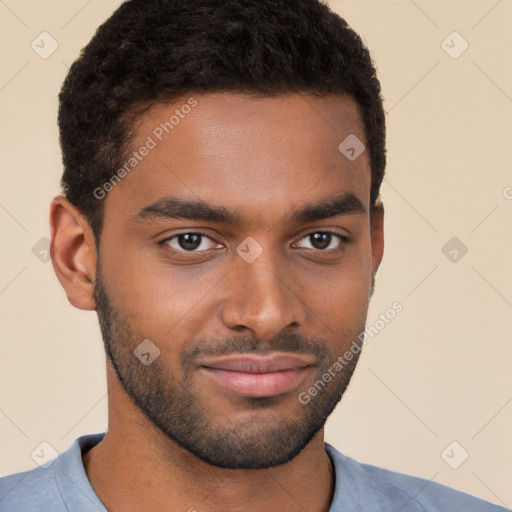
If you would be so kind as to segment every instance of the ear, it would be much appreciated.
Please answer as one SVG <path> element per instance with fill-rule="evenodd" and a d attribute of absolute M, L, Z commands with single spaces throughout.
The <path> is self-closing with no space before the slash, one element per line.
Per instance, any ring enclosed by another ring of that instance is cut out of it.
<path fill-rule="evenodd" d="M 384 246 L 384 208 L 383 204 L 380 200 L 376 200 L 373 206 L 371 206 L 370 222 L 371 230 L 372 252 L 372 275 L 375 275 L 380 265 L 383 256 Z"/>
<path fill-rule="evenodd" d="M 84 310 L 95 310 L 95 304 L 93 293 L 96 269 L 97 254 L 93 232 L 85 218 L 62 194 L 52 200 L 50 208 L 50 222 L 51 236 L 50 253 L 54 270 L 60 283 L 64 289 L 70 303 L 77 308 Z"/>

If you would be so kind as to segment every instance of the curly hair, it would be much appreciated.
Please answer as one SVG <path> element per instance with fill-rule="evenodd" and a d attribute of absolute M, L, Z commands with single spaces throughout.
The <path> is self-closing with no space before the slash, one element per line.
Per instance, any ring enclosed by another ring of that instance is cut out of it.
<path fill-rule="evenodd" d="M 369 52 L 359 36 L 343 19 L 320 0 L 131 0 L 122 4 L 99 28 L 72 65 L 60 91 L 58 121 L 64 170 L 61 185 L 64 195 L 89 222 L 98 246 L 103 224 L 104 204 L 92 192 L 107 181 L 129 156 L 135 123 L 156 102 L 169 102 L 187 93 L 236 92 L 265 96 L 275 96 L 297 92 L 320 96 L 346 93 L 355 99 L 364 124 L 371 171 L 370 205 L 378 198 L 386 164 L 385 121 L 380 84 Z"/>

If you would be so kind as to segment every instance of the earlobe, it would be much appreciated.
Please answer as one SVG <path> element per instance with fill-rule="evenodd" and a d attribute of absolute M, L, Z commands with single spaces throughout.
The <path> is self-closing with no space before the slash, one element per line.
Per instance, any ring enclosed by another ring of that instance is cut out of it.
<path fill-rule="evenodd" d="M 93 233 L 85 217 L 63 196 L 59 195 L 53 199 L 50 208 L 50 220 L 51 238 L 50 253 L 54 270 L 65 292 L 70 303 L 77 308 L 85 310 L 95 310 L 95 302 L 93 296 L 97 253 Z"/>
<path fill-rule="evenodd" d="M 372 272 L 374 277 L 378 269 L 382 260 L 384 248 L 384 206 L 381 201 L 377 200 L 372 207 L 371 220 L 372 259 Z"/>

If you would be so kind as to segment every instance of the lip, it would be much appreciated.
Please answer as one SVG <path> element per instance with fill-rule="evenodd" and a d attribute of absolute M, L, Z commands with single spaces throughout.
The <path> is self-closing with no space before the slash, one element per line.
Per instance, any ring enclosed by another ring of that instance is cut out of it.
<path fill-rule="evenodd" d="M 303 368 L 311 365 L 315 362 L 309 357 L 301 355 L 289 354 L 273 354 L 269 356 L 257 356 L 253 355 L 241 356 L 239 355 L 222 358 L 202 361 L 201 365 L 210 368 L 234 371 L 246 373 L 268 373 L 286 370 Z"/>
<path fill-rule="evenodd" d="M 261 397 L 275 396 L 296 388 L 304 378 L 313 362 L 310 358 L 296 355 L 283 355 L 279 354 L 268 357 L 254 356 L 237 356 L 208 361 L 204 361 L 201 369 L 205 375 L 217 384 L 231 391 L 244 396 Z"/>

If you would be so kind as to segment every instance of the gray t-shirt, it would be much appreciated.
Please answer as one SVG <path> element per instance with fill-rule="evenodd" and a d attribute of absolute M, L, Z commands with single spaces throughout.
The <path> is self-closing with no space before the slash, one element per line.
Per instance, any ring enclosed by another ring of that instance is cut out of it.
<path fill-rule="evenodd" d="M 434 482 L 361 463 L 344 455 L 331 445 L 325 442 L 325 448 L 335 467 L 336 483 L 334 496 L 329 512 L 489 512 L 506 512 L 505 508 L 500 507 Z M 0 478 L 0 512 L 107 512 L 105 508 L 95 493 L 88 479 L 83 466 L 82 455 L 103 439 L 105 433 L 80 436 L 73 443 L 67 451 L 63 452 L 54 459 L 40 467 Z"/>

